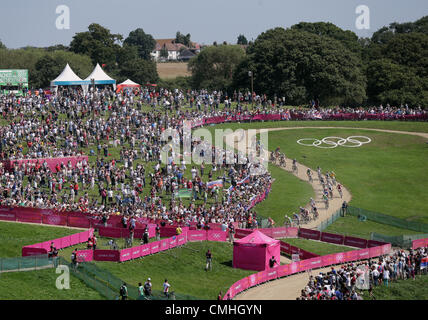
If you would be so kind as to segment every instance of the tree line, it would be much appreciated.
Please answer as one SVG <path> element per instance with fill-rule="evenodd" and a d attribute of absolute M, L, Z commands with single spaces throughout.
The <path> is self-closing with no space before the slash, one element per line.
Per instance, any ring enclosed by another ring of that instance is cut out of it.
<path fill-rule="evenodd" d="M 91 24 L 85 32 L 76 33 L 68 46 L 59 45 L 46 48 L 7 49 L 0 41 L 0 68 L 29 68 L 30 88 L 46 87 L 62 70 L 67 62 L 81 78 L 87 77 L 96 63 L 103 64 L 106 71 L 119 82 L 129 78 L 139 83 L 156 83 L 169 88 L 223 90 L 230 92 L 237 90 L 251 90 L 251 73 L 255 92 L 266 94 L 270 97 L 284 98 L 288 105 L 302 105 L 316 99 L 323 105 L 340 105 L 355 106 L 375 104 L 426 106 L 428 101 L 428 15 L 414 22 L 393 23 L 374 32 L 371 38 L 359 38 L 354 32 L 342 29 L 331 23 L 320 22 L 312 23 L 302 22 L 287 29 L 277 27 L 263 32 L 253 41 L 249 41 L 240 33 L 235 45 L 225 43 L 208 46 L 190 60 L 188 66 L 192 76 L 166 80 L 159 79 L 155 63 L 150 54 L 154 50 L 156 43 L 153 37 L 140 28 L 130 32 L 126 38 L 98 24 Z M 175 42 L 191 46 L 190 34 L 185 35 L 177 32 Z"/>

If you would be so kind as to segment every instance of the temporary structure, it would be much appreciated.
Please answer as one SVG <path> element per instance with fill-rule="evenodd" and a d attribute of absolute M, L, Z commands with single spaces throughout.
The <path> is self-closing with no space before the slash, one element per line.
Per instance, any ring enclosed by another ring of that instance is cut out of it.
<path fill-rule="evenodd" d="M 280 241 L 270 238 L 261 232 L 256 230 L 244 238 L 234 241 L 233 256 L 233 267 L 242 269 L 262 271 L 269 268 L 269 261 L 273 256 L 279 265 L 280 257 Z"/>
<path fill-rule="evenodd" d="M 88 83 L 77 76 L 71 68 L 68 63 L 67 64 L 61 73 L 56 79 L 52 80 L 50 84 L 51 86 L 56 88 L 59 86 L 83 85 L 88 84 Z"/>
<path fill-rule="evenodd" d="M 87 81 L 87 84 L 104 85 L 108 84 L 112 84 L 114 89 L 116 90 L 116 80 L 113 79 L 105 73 L 99 64 L 98 63 L 92 72 L 84 81 Z"/>
<path fill-rule="evenodd" d="M 128 79 L 123 82 L 117 85 L 117 93 L 125 88 L 139 88 L 142 86 L 138 84 L 129 79 Z"/>

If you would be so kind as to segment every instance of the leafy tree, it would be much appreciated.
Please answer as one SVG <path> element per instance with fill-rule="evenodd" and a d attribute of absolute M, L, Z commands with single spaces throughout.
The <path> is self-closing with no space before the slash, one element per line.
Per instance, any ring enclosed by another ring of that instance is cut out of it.
<path fill-rule="evenodd" d="M 0 69 L 28 69 L 29 73 L 29 86 L 35 88 L 45 87 L 49 86 L 51 80 L 57 77 L 68 62 L 71 67 L 78 76 L 85 79 L 93 69 L 93 65 L 90 58 L 84 55 L 76 54 L 72 52 L 60 50 L 53 51 L 49 51 L 43 48 L 33 48 L 28 47 L 21 49 L 8 49 L 0 50 Z M 45 58 L 47 71 L 42 67 L 44 62 L 39 62 L 43 58 Z M 55 67 L 51 66 L 54 59 Z"/>
<path fill-rule="evenodd" d="M 160 53 L 160 57 L 167 59 L 169 55 L 168 52 L 168 51 L 165 45 L 161 48 Z"/>
<path fill-rule="evenodd" d="M 185 90 L 191 88 L 191 77 L 189 76 L 177 76 L 179 77 L 168 79 L 160 79 L 158 83 L 160 87 L 168 89 L 168 90 L 181 89 Z"/>
<path fill-rule="evenodd" d="M 428 79 L 420 77 L 416 74 L 411 69 L 393 62 L 389 59 L 379 59 L 371 62 L 367 68 L 368 82 L 368 87 L 367 92 L 372 103 L 379 104 L 390 104 L 396 106 L 407 103 L 410 105 L 419 105 L 426 106 L 428 103 Z"/>
<path fill-rule="evenodd" d="M 2 42 L 0 39 L 0 49 L 6 49 L 6 47 Z"/>
<path fill-rule="evenodd" d="M 321 22 L 311 23 L 303 22 L 298 23 L 298 24 L 291 26 L 291 29 L 309 32 L 315 34 L 319 36 L 324 36 L 329 37 L 335 39 L 339 41 L 346 47 L 350 50 L 354 52 L 360 52 L 361 48 L 360 44 L 358 40 L 358 36 L 353 32 L 348 30 L 344 30 L 338 27 L 332 23 Z"/>
<path fill-rule="evenodd" d="M 61 66 L 49 55 L 45 55 L 37 61 L 35 65 L 35 71 L 36 69 L 35 77 L 35 81 L 36 87 L 45 87 L 49 84 L 51 80 L 55 79 L 61 72 Z"/>
<path fill-rule="evenodd" d="M 361 104 L 366 98 L 365 92 L 366 80 L 363 72 L 359 55 L 352 52 L 339 41 L 329 37 L 294 29 L 275 28 L 262 33 L 247 50 L 247 61 L 240 64 L 234 75 L 234 87 L 248 87 L 248 71 L 252 70 L 254 74 L 254 91 L 265 93 L 272 97 L 276 94 L 285 97 L 288 103 L 296 105 L 305 103 L 311 99 L 318 98 L 324 105 L 343 104 L 354 105 Z"/>
<path fill-rule="evenodd" d="M 89 56 L 94 64 L 99 63 L 106 64 L 109 71 L 116 67 L 116 63 L 117 55 L 121 47 L 119 43 L 122 41 L 123 37 L 119 34 L 112 34 L 109 29 L 107 29 L 98 24 L 94 23 L 88 26 L 88 31 L 77 33 L 76 34 L 70 44 L 70 51 L 80 54 L 85 54 Z"/>
<path fill-rule="evenodd" d="M 124 45 L 136 46 L 138 49 L 138 54 L 140 58 L 147 60 L 151 59 L 150 53 L 154 50 L 156 46 L 156 42 L 154 38 L 150 34 L 146 34 L 143 29 L 139 28 L 130 32 L 128 37 L 124 40 Z"/>
<path fill-rule="evenodd" d="M 124 44 L 118 51 L 117 58 L 117 60 L 119 67 L 129 60 L 133 60 L 139 58 L 138 52 L 138 48 L 135 46 L 128 45 Z"/>
<path fill-rule="evenodd" d="M 234 45 L 222 45 L 220 46 L 214 46 L 208 47 L 190 60 L 188 65 L 189 69 L 192 73 L 192 84 L 195 88 L 218 89 L 225 89 L 231 87 L 233 74 L 236 67 L 245 57 L 245 51 L 240 46 Z"/>
<path fill-rule="evenodd" d="M 175 41 L 175 43 L 180 43 L 188 47 L 191 47 L 191 39 L 190 41 L 191 35 L 189 34 L 185 35 L 180 33 L 181 32 L 177 31 Z"/>
<path fill-rule="evenodd" d="M 380 44 L 385 44 L 394 38 L 394 35 L 406 33 L 423 33 L 428 35 L 428 16 L 425 16 L 420 19 L 414 22 L 399 23 L 395 22 L 391 23 L 387 28 L 386 26 L 379 29 L 378 31 L 374 32 L 371 39 L 373 43 Z"/>
<path fill-rule="evenodd" d="M 46 48 L 46 51 L 56 51 L 60 50 L 63 51 L 68 51 L 69 49 L 68 47 L 61 44 L 58 45 L 50 46 Z"/>
<path fill-rule="evenodd" d="M 156 63 L 153 61 L 149 61 L 139 58 L 127 61 L 121 66 L 118 76 L 119 74 L 120 81 L 126 80 L 128 78 L 140 84 L 151 83 L 156 83 L 159 79 L 156 67 Z"/>
<path fill-rule="evenodd" d="M 428 34 L 418 33 L 405 33 L 403 34 L 398 34 L 385 45 L 382 47 L 381 51 L 382 57 L 390 59 L 396 63 L 410 68 L 415 71 L 416 74 L 422 77 L 428 77 Z"/>
<path fill-rule="evenodd" d="M 238 45 L 246 45 L 248 44 L 248 40 L 247 39 L 244 35 L 240 34 L 238 37 L 237 42 Z"/>

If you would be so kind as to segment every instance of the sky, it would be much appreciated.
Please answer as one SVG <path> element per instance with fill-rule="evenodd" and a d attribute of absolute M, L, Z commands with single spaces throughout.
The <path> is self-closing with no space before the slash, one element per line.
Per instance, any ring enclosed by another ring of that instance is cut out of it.
<path fill-rule="evenodd" d="M 352 31 L 361 37 L 369 37 L 380 28 L 394 22 L 405 22 L 414 21 L 428 14 L 428 0 L 409 0 L 405 1 L 391 0 L 149 0 L 128 0 L 124 1 L 100 0 L 2 0 L 0 4 L 0 40 L 9 48 L 17 48 L 28 46 L 44 47 L 59 44 L 68 45 L 77 32 L 84 32 L 91 23 L 98 23 L 116 33 L 122 34 L 126 38 L 130 31 L 141 28 L 156 39 L 167 38 L 174 38 L 177 31 L 186 34 L 191 33 L 191 40 L 203 44 L 211 44 L 215 41 L 220 42 L 236 43 L 239 34 L 244 34 L 248 40 L 256 39 L 259 34 L 274 27 L 287 28 L 299 22 L 331 22 L 343 29 Z M 360 14 L 356 13 L 356 8 L 364 4 L 369 10 L 369 29 L 359 29 L 356 25 L 356 20 Z M 66 5 L 69 9 L 69 29 L 57 29 L 56 22 L 61 13 L 55 13 L 59 5 Z"/>

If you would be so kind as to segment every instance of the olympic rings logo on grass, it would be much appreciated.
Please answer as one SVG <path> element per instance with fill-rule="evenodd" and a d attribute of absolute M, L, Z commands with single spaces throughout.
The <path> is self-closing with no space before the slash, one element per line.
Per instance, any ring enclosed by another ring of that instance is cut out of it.
<path fill-rule="evenodd" d="M 360 147 L 364 144 L 368 144 L 372 141 L 371 138 L 364 136 L 351 136 L 346 138 L 331 136 L 321 139 L 321 140 L 313 138 L 305 138 L 297 140 L 297 143 L 304 146 L 313 146 L 319 148 L 331 149 L 339 146 L 344 147 Z M 312 143 L 304 143 L 301 141 L 312 141 Z M 337 141 L 331 141 L 335 139 Z"/>

